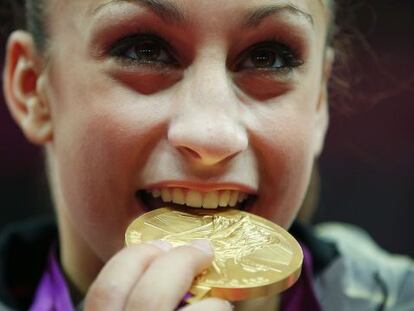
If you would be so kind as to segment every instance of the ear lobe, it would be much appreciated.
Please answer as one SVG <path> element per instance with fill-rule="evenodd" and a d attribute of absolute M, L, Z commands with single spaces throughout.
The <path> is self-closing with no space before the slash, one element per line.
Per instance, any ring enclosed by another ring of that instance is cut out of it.
<path fill-rule="evenodd" d="M 51 116 L 47 102 L 44 101 L 44 97 L 39 94 L 39 83 L 41 71 L 41 59 L 35 47 L 32 37 L 28 32 L 22 31 L 15 31 L 9 38 L 6 53 L 6 59 L 4 75 L 4 93 L 9 110 L 15 120 L 30 141 L 36 144 L 44 144 L 52 138 Z"/>
<path fill-rule="evenodd" d="M 40 101 L 37 97 L 33 97 L 29 99 L 28 98 L 26 107 L 27 111 L 22 117 L 20 125 L 24 133 L 29 140 L 34 143 L 39 144 L 43 144 L 52 139 L 52 130 L 49 111 L 45 107 Z"/>

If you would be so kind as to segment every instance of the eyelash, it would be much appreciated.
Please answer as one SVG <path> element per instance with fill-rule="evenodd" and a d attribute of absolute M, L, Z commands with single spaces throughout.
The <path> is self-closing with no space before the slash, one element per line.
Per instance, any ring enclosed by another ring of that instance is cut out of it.
<path fill-rule="evenodd" d="M 280 42 L 276 40 L 269 40 L 271 41 L 266 41 L 255 44 L 244 51 L 238 59 L 242 60 L 237 61 L 234 69 L 235 71 L 248 70 L 260 70 L 282 72 L 289 72 L 298 67 L 302 66 L 305 62 L 299 57 L 297 52 L 287 45 Z M 255 56 L 258 58 L 257 60 L 263 59 L 265 56 L 269 56 L 274 57 L 271 66 L 255 66 L 252 61 Z M 248 66 L 246 66 L 246 62 L 252 63 Z M 243 69 L 243 63 L 245 64 Z"/>
<path fill-rule="evenodd" d="M 154 34 L 148 33 L 144 33 L 140 34 L 137 34 L 123 38 L 119 40 L 111 46 L 109 54 L 114 57 L 118 60 L 127 65 L 143 65 L 161 67 L 169 66 L 174 67 L 178 67 L 179 64 L 176 60 L 174 51 L 170 45 L 163 39 L 159 36 Z M 130 51 L 138 46 L 141 43 L 144 48 L 144 44 L 153 44 L 153 48 L 154 47 L 160 48 L 160 52 L 165 54 L 168 60 L 147 60 L 141 61 L 133 57 L 125 55 Z"/>
<path fill-rule="evenodd" d="M 109 54 L 124 64 L 131 66 L 150 66 L 159 68 L 172 67 L 176 68 L 180 65 L 173 48 L 162 38 L 156 34 L 148 33 L 141 33 L 126 37 L 119 40 L 110 48 Z M 304 61 L 299 57 L 297 52 L 287 45 L 275 40 L 271 40 L 258 43 L 253 45 L 243 52 L 236 58 L 235 65 L 232 67 L 234 71 L 250 70 L 273 71 L 277 73 L 284 73 L 289 72 L 304 64 Z M 144 59 L 139 60 L 136 49 L 140 44 L 142 48 L 140 52 L 145 53 L 145 44 L 148 44 L 147 48 L 150 47 L 159 49 L 163 59 Z M 253 63 L 252 58 L 257 56 L 257 60 L 265 60 L 266 56 L 274 57 L 273 63 L 269 66 L 257 66 Z M 137 57 L 129 55 L 131 50 Z"/>

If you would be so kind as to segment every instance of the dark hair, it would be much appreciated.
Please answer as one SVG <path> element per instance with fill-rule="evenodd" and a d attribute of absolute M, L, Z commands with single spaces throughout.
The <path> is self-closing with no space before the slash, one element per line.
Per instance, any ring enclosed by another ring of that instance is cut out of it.
<path fill-rule="evenodd" d="M 0 19 L 2 22 L 0 26 L 0 33 L 2 41 L 6 40 L 9 33 L 10 33 L 15 29 L 26 29 L 32 33 L 36 46 L 41 51 L 45 50 L 48 35 L 45 24 L 45 15 L 44 0 L 0 0 Z"/>
<path fill-rule="evenodd" d="M 10 32 L 14 29 L 24 27 L 23 22 L 24 24 L 24 10 L 22 9 L 24 5 L 24 0 L 0 0 L 0 34 L 4 40 Z"/>
<path fill-rule="evenodd" d="M 44 15 L 45 11 L 43 0 L 25 0 L 26 22 L 26 29 L 30 31 L 32 34 L 37 48 L 41 51 L 45 49 L 48 36 L 47 33 L 45 21 L 46 19 Z"/>

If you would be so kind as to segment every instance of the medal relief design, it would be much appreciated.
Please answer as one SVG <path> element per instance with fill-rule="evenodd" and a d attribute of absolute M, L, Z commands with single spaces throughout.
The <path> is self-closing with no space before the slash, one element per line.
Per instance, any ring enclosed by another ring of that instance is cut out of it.
<path fill-rule="evenodd" d="M 224 287 L 247 288 L 272 284 L 284 279 L 300 268 L 301 258 L 299 264 L 298 247 L 297 242 L 283 229 L 264 219 L 246 212 L 235 210 L 229 210 L 220 212 L 198 211 L 191 212 L 169 209 L 168 208 L 161 212 L 151 212 L 139 218 L 130 227 L 126 235 L 127 244 L 133 244 L 155 239 L 161 239 L 169 242 L 176 246 L 182 245 L 197 239 L 209 239 L 214 248 L 215 258 L 212 266 L 196 279 L 195 283 L 200 286 L 213 287 Z"/>

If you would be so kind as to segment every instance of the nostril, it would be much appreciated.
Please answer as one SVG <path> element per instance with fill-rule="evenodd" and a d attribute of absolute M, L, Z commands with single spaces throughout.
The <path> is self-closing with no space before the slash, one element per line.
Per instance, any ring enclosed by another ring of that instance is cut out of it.
<path fill-rule="evenodd" d="M 197 159 L 201 159 L 201 155 L 194 150 L 188 147 L 183 146 L 178 148 L 180 152 L 181 152 L 186 155 L 190 156 L 192 158 Z"/>

